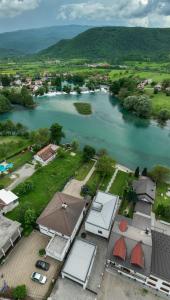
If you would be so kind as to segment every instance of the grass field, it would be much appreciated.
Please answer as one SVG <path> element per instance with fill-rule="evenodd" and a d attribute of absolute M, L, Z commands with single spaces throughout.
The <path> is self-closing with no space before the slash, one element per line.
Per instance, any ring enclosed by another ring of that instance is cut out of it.
<path fill-rule="evenodd" d="M 92 160 L 82 165 L 82 167 L 80 167 L 80 168 L 76 173 L 75 179 L 76 179 L 80 181 L 84 180 L 92 168 L 94 164 L 94 160 L 93 162 Z"/>
<path fill-rule="evenodd" d="M 0 161 L 7 159 L 10 157 L 11 157 L 18 153 L 29 146 L 30 145 L 30 141 L 27 139 L 22 138 L 18 137 L 0 137 Z"/>
<path fill-rule="evenodd" d="M 128 69 L 130 70 L 112 70 L 109 75 L 110 79 L 113 80 L 119 80 L 120 78 L 132 76 L 130 77 L 138 77 L 142 79 L 152 79 L 152 80 L 157 82 L 161 82 L 166 79 L 170 79 L 170 73 L 167 73 L 155 71 L 137 71 L 133 69 Z"/>
<path fill-rule="evenodd" d="M 167 109 L 170 113 L 170 96 L 166 96 L 166 94 L 164 93 L 159 93 L 155 95 L 154 94 L 153 98 L 151 98 L 152 101 L 153 115 L 157 115 L 160 111 L 162 109 Z"/>
<path fill-rule="evenodd" d="M 129 177 L 129 174 L 122 171 L 118 171 L 117 175 L 114 182 L 113 183 L 111 187 L 109 192 L 113 194 L 118 195 L 121 197 L 123 194 L 124 188 Z"/>
<path fill-rule="evenodd" d="M 170 197 L 167 197 L 166 193 L 167 193 L 169 187 L 170 189 L 170 185 L 166 184 L 167 183 L 164 183 L 157 185 L 156 195 L 156 199 L 154 205 L 154 211 L 159 204 L 163 204 L 165 205 L 170 204 Z M 163 194 L 163 196 L 160 195 Z M 165 198 L 166 196 L 166 200 Z"/>
<path fill-rule="evenodd" d="M 87 183 L 87 185 L 89 189 L 91 194 L 94 195 L 98 189 L 102 191 L 105 191 L 111 179 L 112 175 L 104 178 L 103 180 L 100 175 L 97 171 L 94 171 L 94 172 L 91 177 Z M 114 170 L 113 168 L 113 172 L 114 174 Z"/>
<path fill-rule="evenodd" d="M 53 196 L 57 191 L 61 191 L 66 183 L 70 177 L 74 176 L 75 172 L 82 164 L 82 160 L 81 156 L 77 154 L 74 158 L 68 152 L 65 158 L 58 158 L 56 159 L 48 165 L 40 169 L 28 180 L 33 183 L 34 189 L 29 193 L 20 197 L 20 201 L 19 206 L 7 215 L 10 218 L 14 220 L 20 220 L 20 213 L 22 208 L 26 205 L 30 208 L 34 209 L 38 217 L 42 211 L 46 206 Z M 17 193 L 19 186 L 13 191 Z"/>
<path fill-rule="evenodd" d="M 92 110 L 91 105 L 90 103 L 80 102 L 75 102 L 74 105 L 79 114 L 86 115 L 90 115 L 92 114 Z"/>

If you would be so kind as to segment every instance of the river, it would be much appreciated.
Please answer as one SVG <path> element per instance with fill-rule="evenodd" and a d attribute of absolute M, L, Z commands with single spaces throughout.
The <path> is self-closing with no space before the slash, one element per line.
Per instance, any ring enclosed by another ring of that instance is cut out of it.
<path fill-rule="evenodd" d="M 37 101 L 37 107 L 33 110 L 22 109 L 13 111 L 0 116 L 0 120 L 10 119 L 13 121 L 22 123 L 32 130 L 41 127 L 49 127 L 52 123 L 57 122 L 61 124 L 64 128 L 66 135 L 65 141 L 70 141 L 74 139 L 78 139 L 82 146 L 86 144 L 93 145 L 96 149 L 105 148 L 109 152 L 116 161 L 133 169 L 137 166 L 150 168 L 154 165 L 159 164 L 170 166 L 170 124 L 163 128 L 159 127 L 155 121 L 142 120 L 126 112 L 121 111 L 116 99 L 104 93 L 97 93 L 93 94 L 85 94 L 77 96 L 73 95 L 63 95 L 40 97 Z M 76 101 L 81 101 L 90 102 L 94 113 L 90 116 L 83 116 L 78 114 L 73 104 Z"/>

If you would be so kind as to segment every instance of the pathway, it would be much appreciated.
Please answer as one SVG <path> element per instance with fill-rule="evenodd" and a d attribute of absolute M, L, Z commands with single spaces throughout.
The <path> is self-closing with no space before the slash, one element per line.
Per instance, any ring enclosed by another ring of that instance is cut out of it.
<path fill-rule="evenodd" d="M 115 180 L 116 177 L 119 170 L 117 167 L 107 187 L 106 192 L 107 194 L 109 192 L 112 185 Z"/>
<path fill-rule="evenodd" d="M 75 197 L 82 198 L 80 194 L 81 194 L 81 190 L 83 186 L 87 183 L 90 178 L 95 170 L 95 167 L 97 162 L 95 162 L 92 168 L 89 172 L 85 179 L 82 181 L 81 181 L 74 179 L 70 180 L 66 185 L 63 191 L 66 194 L 71 195 Z"/>
<path fill-rule="evenodd" d="M 35 166 L 27 163 L 25 165 L 20 168 L 16 171 L 11 174 L 11 176 L 16 176 L 16 177 L 13 182 L 9 185 L 7 189 L 9 190 L 13 190 L 16 186 L 25 181 L 25 180 L 33 175 L 35 171 Z"/>

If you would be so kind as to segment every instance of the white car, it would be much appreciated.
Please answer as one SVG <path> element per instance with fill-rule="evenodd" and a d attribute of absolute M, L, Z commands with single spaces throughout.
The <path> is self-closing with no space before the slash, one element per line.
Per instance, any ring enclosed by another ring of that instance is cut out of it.
<path fill-rule="evenodd" d="M 32 280 L 41 284 L 45 284 L 47 280 L 47 277 L 39 273 L 35 272 L 33 272 L 31 276 L 31 278 Z"/>

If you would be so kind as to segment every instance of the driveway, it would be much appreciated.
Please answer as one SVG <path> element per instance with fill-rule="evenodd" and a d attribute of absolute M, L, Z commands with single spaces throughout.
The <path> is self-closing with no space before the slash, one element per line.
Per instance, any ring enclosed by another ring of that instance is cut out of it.
<path fill-rule="evenodd" d="M 81 189 L 88 181 L 92 175 L 95 170 L 96 162 L 95 162 L 92 168 L 86 177 L 83 181 L 81 181 L 74 179 L 70 180 L 65 187 L 63 191 L 64 193 L 75 197 L 82 198 L 80 194 L 81 194 Z"/>
<path fill-rule="evenodd" d="M 138 284 L 138 283 L 131 280 L 123 276 L 116 273 L 110 273 L 109 271 L 105 271 L 104 275 L 104 279 L 102 283 L 102 286 L 98 295 L 97 299 L 100 300 L 153 300 L 158 299 L 156 300 L 161 300 L 164 298 L 161 298 L 155 295 L 151 292 Z"/>
<path fill-rule="evenodd" d="M 33 175 L 35 171 L 35 166 L 27 163 L 25 165 L 20 168 L 15 172 L 12 173 L 11 176 L 16 176 L 16 177 L 12 183 L 8 186 L 8 190 L 13 190 L 16 186 L 25 181 L 25 180 Z"/>
<path fill-rule="evenodd" d="M 50 268 L 48 272 L 43 271 L 35 268 L 35 264 L 38 259 L 41 259 L 38 253 L 40 248 L 45 248 L 49 240 L 49 238 L 37 231 L 33 231 L 29 237 L 24 237 L 20 240 L 6 259 L 5 263 L 0 268 L 0 273 L 3 274 L 3 278 L 0 278 L 0 287 L 2 287 L 4 280 L 7 282 L 8 286 L 13 287 L 24 284 L 27 286 L 29 296 L 36 298 L 43 299 L 46 295 L 51 285 L 52 280 L 56 275 L 60 267 L 60 263 L 50 258 L 49 257 L 45 259 L 50 264 Z M 37 283 L 32 281 L 30 278 L 31 274 L 35 271 L 47 276 L 47 282 L 44 286 Z"/>

